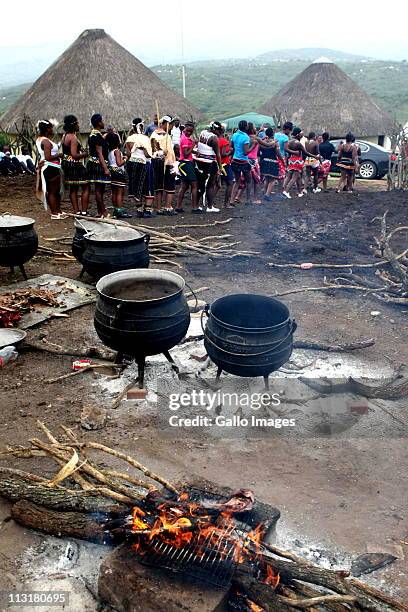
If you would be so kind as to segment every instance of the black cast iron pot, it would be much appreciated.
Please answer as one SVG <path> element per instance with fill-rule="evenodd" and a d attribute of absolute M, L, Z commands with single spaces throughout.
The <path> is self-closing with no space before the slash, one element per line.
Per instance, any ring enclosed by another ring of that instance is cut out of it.
<path fill-rule="evenodd" d="M 117 226 L 102 232 L 85 234 L 83 238 L 84 242 L 84 249 L 82 253 L 82 260 L 83 270 L 92 276 L 98 278 L 119 271 L 140 268 L 148 268 L 149 264 L 149 258 L 148 245 L 150 236 L 131 228 L 119 227 Z"/>
<path fill-rule="evenodd" d="M 139 361 L 147 356 L 166 352 L 180 342 L 187 332 L 190 321 L 190 312 L 184 292 L 185 282 L 181 276 L 170 271 L 153 269 L 155 270 L 130 270 L 113 273 L 101 278 L 96 285 L 98 295 L 94 320 L 95 329 L 99 337 L 105 345 L 122 354 L 133 356 Z"/>
<path fill-rule="evenodd" d="M 291 320 L 289 310 L 282 302 L 266 296 L 251 294 L 235 294 L 218 299 L 210 306 L 205 307 L 208 318 L 207 324 L 204 330 L 204 344 L 209 357 L 218 366 L 218 376 L 224 371 L 238 376 L 249 377 L 262 376 L 266 378 L 288 361 L 291 355 L 293 346 L 293 334 L 297 326 L 294 320 Z"/>
<path fill-rule="evenodd" d="M 38 237 L 34 228 L 35 220 L 31 218 L 5 214 L 0 216 L 0 266 L 7 267 L 14 271 L 14 267 L 19 267 L 25 279 L 28 279 L 24 269 L 24 264 L 30 260 L 36 253 L 38 249 Z"/>

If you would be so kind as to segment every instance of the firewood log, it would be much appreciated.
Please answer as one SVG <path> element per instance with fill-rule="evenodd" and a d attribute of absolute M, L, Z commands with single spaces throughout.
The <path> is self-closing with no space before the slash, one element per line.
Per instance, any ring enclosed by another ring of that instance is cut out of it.
<path fill-rule="evenodd" d="M 73 537 L 86 540 L 100 544 L 119 543 L 118 537 L 113 537 L 109 529 L 109 514 L 103 513 L 93 514 L 89 514 L 82 512 L 64 512 L 52 510 L 32 503 L 25 500 L 21 500 L 13 505 L 11 509 L 11 517 L 19 524 L 29 528 L 38 530 L 51 535 L 59 537 Z"/>
<path fill-rule="evenodd" d="M 69 490 L 61 488 L 53 488 L 47 487 L 41 484 L 41 478 L 37 477 L 38 480 L 33 480 L 33 476 L 23 471 L 13 469 L 4 467 L 0 467 L 0 496 L 13 502 L 21 500 L 26 500 L 41 506 L 60 511 L 97 512 L 107 513 L 119 515 L 130 510 L 126 505 L 116 503 L 101 495 L 97 491 L 86 491 L 73 489 Z"/>

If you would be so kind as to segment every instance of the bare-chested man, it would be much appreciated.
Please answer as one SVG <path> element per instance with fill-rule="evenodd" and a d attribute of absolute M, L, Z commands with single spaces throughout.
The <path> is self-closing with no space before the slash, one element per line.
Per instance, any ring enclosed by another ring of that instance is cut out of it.
<path fill-rule="evenodd" d="M 283 195 L 288 198 L 291 199 L 290 191 L 293 185 L 296 183 L 298 191 L 298 197 L 302 197 L 305 193 L 302 180 L 302 173 L 304 166 L 304 157 L 311 157 L 317 159 L 319 156 L 315 154 L 309 153 L 301 142 L 303 135 L 301 128 L 295 127 L 292 132 L 292 138 L 285 145 L 285 152 L 289 155 L 287 165 L 287 176 L 283 186 Z"/>

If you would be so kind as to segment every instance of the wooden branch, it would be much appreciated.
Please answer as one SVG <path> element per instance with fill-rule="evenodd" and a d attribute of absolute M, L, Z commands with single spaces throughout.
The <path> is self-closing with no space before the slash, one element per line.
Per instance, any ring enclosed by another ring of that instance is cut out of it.
<path fill-rule="evenodd" d="M 113 351 L 102 346 L 100 347 L 89 347 L 83 350 L 72 347 L 67 348 L 44 341 L 37 341 L 26 338 L 21 348 L 23 349 L 43 351 L 53 354 L 62 355 L 66 355 L 76 357 L 93 357 L 103 359 L 107 361 L 113 361 L 116 355 Z"/>
<path fill-rule="evenodd" d="M 133 505 L 132 499 L 125 503 L 113 503 L 104 493 L 104 489 L 96 487 L 92 490 L 85 491 L 78 489 L 66 489 L 62 487 L 52 488 L 44 486 L 45 478 L 16 469 L 0 467 L 0 496 L 10 501 L 15 502 L 22 500 L 26 500 L 41 506 L 58 510 L 85 512 L 91 513 L 96 512 L 103 512 L 120 514 L 127 510 L 127 506 Z"/>
<path fill-rule="evenodd" d="M 95 479 L 97 481 L 102 483 L 105 487 L 104 491 L 109 492 L 109 496 L 118 501 L 125 503 L 133 502 L 132 500 L 140 499 L 140 495 L 136 494 L 136 492 L 125 486 L 113 481 L 107 476 L 104 475 L 97 469 L 87 462 L 81 465 L 81 471 Z M 30 440 L 31 444 L 47 452 L 52 456 L 58 457 L 59 459 L 66 460 L 66 451 L 73 446 L 68 446 L 63 449 L 59 446 L 52 445 L 52 446 L 47 445 L 40 440 L 33 438 L 35 439 Z M 72 478 L 75 478 L 76 474 L 72 474 Z"/>
<path fill-rule="evenodd" d="M 45 383 L 50 384 L 79 375 L 87 371 L 91 371 L 99 369 L 108 367 L 113 368 L 123 368 L 123 366 L 119 364 L 113 364 L 110 362 L 102 364 L 98 363 L 99 364 L 89 364 L 82 368 L 54 378 L 44 380 Z"/>
<path fill-rule="evenodd" d="M 245 572 L 242 568 L 240 568 L 233 574 L 233 585 L 246 594 L 252 601 L 258 605 L 266 612 L 293 612 L 293 607 L 281 601 L 281 597 L 277 595 L 273 589 L 269 586 L 260 582 L 252 576 Z"/>
<path fill-rule="evenodd" d="M 306 340 L 296 340 L 293 344 L 293 348 L 298 349 L 304 349 L 321 351 L 334 352 L 349 352 L 366 348 L 373 346 L 375 344 L 375 340 L 372 338 L 365 340 L 341 344 L 329 344 Z"/>
<path fill-rule="evenodd" d="M 325 605 L 328 603 L 338 603 L 351 604 L 355 603 L 358 599 L 354 596 L 344 595 L 323 595 L 305 599 L 294 599 L 287 597 L 279 596 L 279 602 L 290 605 L 297 609 L 307 609 L 312 607 L 316 605 Z"/>
<path fill-rule="evenodd" d="M 394 598 L 363 583 L 352 578 L 346 578 L 348 572 L 336 571 L 330 570 L 316 566 L 310 563 L 303 562 L 300 564 L 274 557 L 274 558 L 264 555 L 263 560 L 272 567 L 275 573 L 279 573 L 282 582 L 289 583 L 293 580 L 298 580 L 324 587 L 338 594 L 354 596 L 358 604 L 364 609 L 368 609 L 377 612 L 408 612 L 408 606 Z"/>
<path fill-rule="evenodd" d="M 136 377 L 131 380 L 118 395 L 113 402 L 111 406 L 111 409 L 116 409 L 127 394 L 128 391 L 137 383 L 138 377 Z"/>
<path fill-rule="evenodd" d="M 362 269 L 367 268 L 371 268 L 380 267 L 389 264 L 389 260 L 385 259 L 377 262 L 361 264 L 361 263 L 332 264 L 330 263 L 320 263 L 310 262 L 311 266 L 306 268 L 301 266 L 303 264 L 292 263 L 288 263 L 280 264 L 272 262 L 268 262 L 268 266 L 278 268 L 284 268 L 301 269 L 305 271 L 312 269 L 337 269 L 360 268 Z M 408 253 L 408 249 L 405 249 L 403 252 L 396 256 L 396 259 L 399 260 L 405 257 Z"/>
<path fill-rule="evenodd" d="M 178 494 L 179 492 L 171 483 L 159 475 L 155 473 L 132 457 L 121 452 L 110 448 L 102 444 L 94 442 L 87 442 L 80 445 L 81 448 L 90 448 L 102 451 L 115 457 L 121 459 L 125 461 L 137 469 L 141 471 L 147 476 L 153 480 L 157 481 L 170 491 Z"/>
<path fill-rule="evenodd" d="M 346 284 L 327 284 L 327 285 L 315 287 L 302 287 L 274 294 L 274 297 L 281 297 L 287 295 L 305 292 L 325 291 L 339 289 L 353 290 L 357 290 L 361 291 L 365 293 L 380 293 L 380 292 L 388 289 L 387 285 L 374 289 L 370 288 L 352 285 Z"/>
<path fill-rule="evenodd" d="M 299 581 L 296 580 L 291 583 L 291 587 L 295 592 L 298 595 L 309 598 L 318 597 L 322 596 L 322 592 L 314 588 Z M 345 607 L 339 603 L 335 602 L 325 602 L 325 609 L 331 612 L 345 612 Z M 357 612 L 357 606 L 351 605 L 346 608 Z M 285 595 L 285 589 L 282 589 Z"/>

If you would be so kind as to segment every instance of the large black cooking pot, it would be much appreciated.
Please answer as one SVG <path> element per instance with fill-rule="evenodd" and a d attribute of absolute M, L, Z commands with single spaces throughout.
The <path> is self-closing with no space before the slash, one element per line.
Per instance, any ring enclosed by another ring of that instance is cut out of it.
<path fill-rule="evenodd" d="M 266 296 L 250 294 L 234 294 L 216 300 L 211 306 L 206 308 L 208 319 L 204 332 L 204 344 L 207 352 L 212 361 L 218 366 L 219 374 L 223 371 L 236 375 L 246 377 L 261 376 L 266 377 L 289 360 L 293 346 L 293 334 L 297 326 L 294 320 L 291 320 L 289 310 L 282 302 Z"/>
<path fill-rule="evenodd" d="M 25 279 L 27 278 L 24 268 L 24 264 L 28 261 L 36 254 L 38 247 L 38 237 L 34 228 L 35 220 L 31 218 L 5 214 L 0 216 L 0 266 L 8 267 L 13 271 L 14 267 L 19 267 Z"/>
<path fill-rule="evenodd" d="M 164 353 L 181 341 L 187 332 L 190 321 L 189 308 L 184 294 L 185 282 L 181 276 L 170 271 L 153 269 L 155 270 L 130 270 L 113 273 L 101 278 L 96 285 L 98 295 L 94 320 L 96 332 L 104 344 L 122 354 L 133 356 L 139 361 L 143 361 L 145 356 Z"/>
<path fill-rule="evenodd" d="M 149 264 L 149 255 L 148 248 L 149 236 L 132 228 L 114 226 L 110 229 L 103 232 L 84 234 L 84 242 L 85 246 L 82 255 L 82 260 L 83 270 L 92 276 L 98 278 L 119 271 L 140 268 L 148 268 Z"/>
<path fill-rule="evenodd" d="M 85 234 L 100 234 L 110 229 L 112 227 L 105 223 L 83 219 L 75 219 L 74 225 L 75 227 L 75 232 L 72 243 L 72 255 L 82 264 L 82 256 L 86 246 L 84 238 Z"/>

